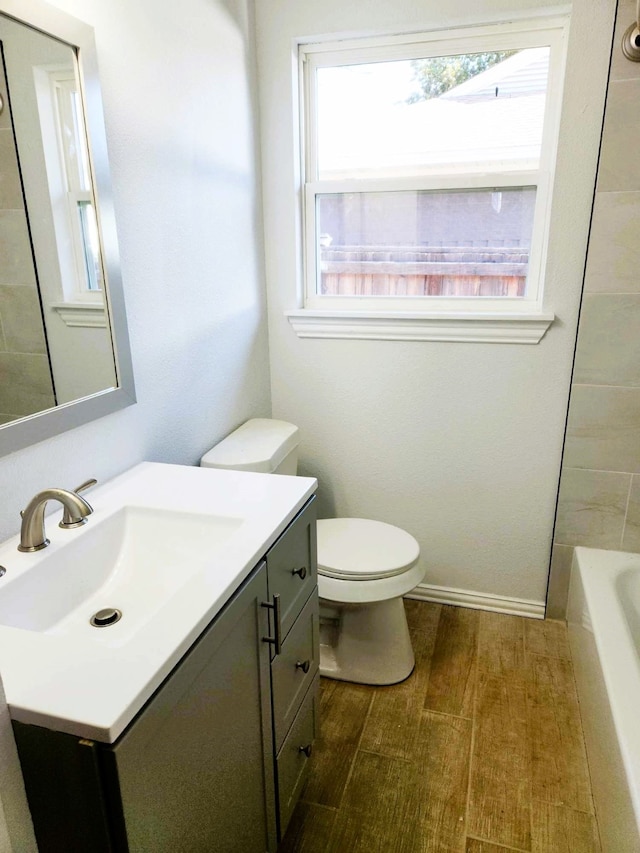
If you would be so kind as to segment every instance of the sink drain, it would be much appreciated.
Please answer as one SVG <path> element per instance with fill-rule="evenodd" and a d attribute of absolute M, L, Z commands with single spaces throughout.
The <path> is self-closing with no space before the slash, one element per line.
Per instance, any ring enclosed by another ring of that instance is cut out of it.
<path fill-rule="evenodd" d="M 121 619 L 123 613 L 119 610 L 114 608 L 104 608 L 94 614 L 89 621 L 95 627 L 106 627 L 116 623 Z"/>

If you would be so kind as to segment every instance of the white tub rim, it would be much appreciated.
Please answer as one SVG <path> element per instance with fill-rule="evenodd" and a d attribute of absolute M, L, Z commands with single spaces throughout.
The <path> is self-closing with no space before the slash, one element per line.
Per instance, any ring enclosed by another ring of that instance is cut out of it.
<path fill-rule="evenodd" d="M 640 574 L 640 554 L 576 546 L 574 551 L 571 586 L 574 582 L 574 570 L 578 569 L 592 631 L 605 685 L 637 825 L 640 833 L 640 726 L 637 721 L 640 714 L 640 658 L 637 644 L 640 640 L 635 640 L 617 593 L 616 579 L 631 568 Z"/>

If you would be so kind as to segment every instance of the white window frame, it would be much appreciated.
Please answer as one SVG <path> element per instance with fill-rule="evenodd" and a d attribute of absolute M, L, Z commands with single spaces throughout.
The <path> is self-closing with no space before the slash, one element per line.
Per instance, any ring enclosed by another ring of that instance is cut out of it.
<path fill-rule="evenodd" d="M 543 310 L 543 287 L 553 183 L 560 118 L 568 26 L 567 16 L 450 31 L 369 39 L 305 43 L 299 44 L 299 65 L 302 223 L 303 247 L 302 270 L 304 289 L 302 306 L 286 315 L 300 337 L 334 337 L 415 340 L 458 340 L 537 343 L 553 321 L 554 315 Z M 484 172 L 434 167 L 426 174 L 405 178 L 356 178 L 348 180 L 317 180 L 315 71 L 319 68 L 381 61 L 550 46 L 550 62 L 539 167 L 533 170 L 512 168 Z M 316 198 L 323 193 L 374 192 L 408 190 L 498 189 L 510 187 L 535 187 L 536 196 L 526 296 L 522 297 L 333 297 L 316 294 Z"/>
<path fill-rule="evenodd" d="M 84 253 L 84 246 L 78 211 L 80 202 L 88 202 L 95 207 L 94 193 L 80 186 L 75 164 L 70 161 L 70 152 L 62 136 L 61 99 L 64 109 L 70 109 L 71 93 L 77 90 L 77 81 L 73 70 L 67 66 L 43 65 L 33 69 L 43 147 L 60 277 L 54 298 L 60 301 L 49 301 L 50 306 L 59 313 L 67 325 L 106 326 L 106 315 L 104 309 L 104 289 L 88 289 Z M 87 317 L 91 318 L 90 323 L 82 320 Z M 90 181 L 93 180 L 89 164 Z M 86 132 L 83 126 L 78 132 Z"/>
<path fill-rule="evenodd" d="M 76 270 L 74 296 L 82 300 L 103 302 L 103 287 L 91 288 L 87 286 L 88 275 L 86 264 L 84 240 L 80 223 L 79 209 L 82 203 L 95 207 L 92 189 L 82 187 L 80 177 L 80 170 L 89 172 L 89 185 L 91 181 L 88 159 L 88 152 L 84 138 L 85 130 L 84 126 L 78 126 L 78 116 L 74 117 L 72 113 L 72 102 L 79 89 L 74 72 L 69 71 L 50 74 L 51 95 L 54 108 L 61 174 L 66 186 L 68 231 L 70 235 Z M 62 127 L 73 125 L 77 132 L 75 158 L 72 153 L 73 148 L 63 136 Z M 81 166 L 75 161 L 82 161 Z"/>

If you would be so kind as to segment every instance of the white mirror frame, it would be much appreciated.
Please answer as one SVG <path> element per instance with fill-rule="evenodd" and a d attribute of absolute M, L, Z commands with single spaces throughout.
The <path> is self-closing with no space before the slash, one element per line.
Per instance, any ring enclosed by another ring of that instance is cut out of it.
<path fill-rule="evenodd" d="M 70 45 L 76 52 L 85 113 L 97 211 L 102 241 L 103 262 L 107 281 L 106 295 L 118 386 L 0 426 L 0 456 L 16 451 L 135 403 L 136 399 L 117 241 L 97 59 L 93 29 L 83 22 L 39 0 L 0 0 L 0 13 Z"/>

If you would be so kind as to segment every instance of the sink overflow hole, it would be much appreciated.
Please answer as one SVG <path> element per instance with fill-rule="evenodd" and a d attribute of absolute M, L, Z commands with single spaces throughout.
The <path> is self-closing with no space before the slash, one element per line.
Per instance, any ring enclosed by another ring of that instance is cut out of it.
<path fill-rule="evenodd" d="M 89 621 L 95 627 L 106 627 L 116 623 L 121 619 L 123 613 L 119 610 L 114 608 L 104 608 L 94 614 Z"/>

